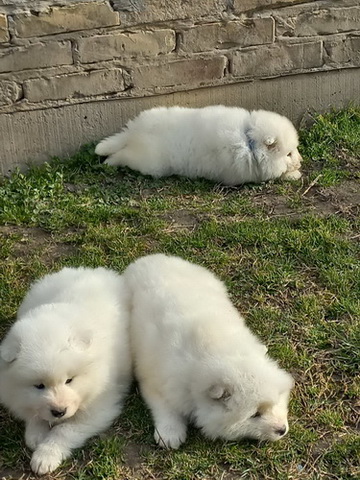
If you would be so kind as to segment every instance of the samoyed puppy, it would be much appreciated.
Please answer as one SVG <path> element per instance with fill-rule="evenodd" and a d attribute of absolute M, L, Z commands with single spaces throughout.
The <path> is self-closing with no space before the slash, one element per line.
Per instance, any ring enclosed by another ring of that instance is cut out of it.
<path fill-rule="evenodd" d="M 33 285 L 19 308 L 17 319 L 0 345 L 0 401 L 17 417 L 25 421 L 25 440 L 28 447 L 32 449 L 31 468 L 36 474 L 44 474 L 55 470 L 63 460 L 70 456 L 71 450 L 81 446 L 92 436 L 108 428 L 120 412 L 122 403 L 131 381 L 131 367 L 129 337 L 129 315 L 128 302 L 122 277 L 116 273 L 103 268 L 65 268 L 58 272 L 47 275 Z"/>
<path fill-rule="evenodd" d="M 193 421 L 207 437 L 234 440 L 246 437 L 255 439 L 276 441 L 288 433 L 287 408 L 290 391 L 293 386 L 293 378 L 266 355 L 267 349 L 246 326 L 243 319 L 230 301 L 224 284 L 205 268 L 190 263 L 179 258 L 156 254 L 138 259 L 125 270 L 124 277 L 130 291 L 132 313 L 130 325 L 130 336 L 136 376 L 143 396 L 152 413 L 155 425 L 155 440 L 160 446 L 177 449 L 186 439 L 187 421 Z"/>
<path fill-rule="evenodd" d="M 105 163 L 114 166 L 126 166 L 145 174 L 160 177 L 176 174 L 193 178 L 202 177 L 228 185 L 235 185 L 250 182 L 256 183 L 281 177 L 287 179 L 297 179 L 301 177 L 300 169 L 301 157 L 298 150 L 298 136 L 295 128 L 289 119 L 276 113 L 262 110 L 249 111 L 245 109 L 218 105 L 203 108 L 161 107 L 144 111 L 126 125 L 122 132 L 105 139 L 96 146 L 95 152 L 99 155 L 108 157 Z"/>

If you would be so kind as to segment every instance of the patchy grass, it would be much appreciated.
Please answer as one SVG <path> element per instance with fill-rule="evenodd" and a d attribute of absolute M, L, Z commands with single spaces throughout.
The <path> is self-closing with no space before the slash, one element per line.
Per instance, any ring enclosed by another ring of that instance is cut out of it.
<path fill-rule="evenodd" d="M 337 183 L 343 179 L 351 177 L 360 178 L 359 162 L 358 153 L 360 149 L 359 124 L 360 124 L 360 111 L 358 107 L 353 107 L 346 110 L 336 111 L 326 114 L 317 116 L 311 129 L 302 132 L 301 139 L 302 149 L 305 159 L 305 165 L 309 165 L 314 170 L 311 176 L 314 179 L 318 173 L 320 173 L 316 171 L 321 169 L 319 183 L 324 186 L 330 186 Z"/>
<path fill-rule="evenodd" d="M 101 165 L 89 145 L 67 161 L 56 160 L 51 164 L 31 169 L 26 175 L 18 172 L 0 184 L 0 337 L 7 330 L 28 287 L 35 278 L 66 265 L 107 266 L 121 271 L 138 256 L 158 252 L 178 255 L 212 269 L 226 282 L 235 305 L 246 317 L 249 325 L 267 344 L 273 357 L 293 373 L 297 383 L 290 404 L 290 434 L 279 443 L 258 445 L 254 442 L 209 442 L 193 428 L 185 445 L 177 451 L 163 451 L 153 446 L 151 418 L 135 387 L 119 420 L 110 431 L 91 440 L 49 478 L 93 479 L 153 479 L 176 480 L 211 479 L 358 479 L 358 454 L 360 446 L 358 426 L 360 316 L 359 229 L 360 109 L 350 109 L 317 117 L 311 128 L 300 133 L 304 158 L 304 178 L 294 183 L 277 182 L 233 188 L 222 187 L 207 181 L 173 177 L 156 181 L 125 169 L 118 170 Z M 29 478 L 29 452 L 23 443 L 23 427 L 0 409 L 0 478 Z"/>

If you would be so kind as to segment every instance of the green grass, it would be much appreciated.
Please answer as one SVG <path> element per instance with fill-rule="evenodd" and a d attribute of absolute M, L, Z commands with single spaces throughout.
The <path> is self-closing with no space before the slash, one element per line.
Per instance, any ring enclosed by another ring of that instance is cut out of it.
<path fill-rule="evenodd" d="M 360 147 L 359 125 L 360 123 L 360 111 L 358 107 L 353 107 L 346 110 L 334 111 L 328 114 L 320 115 L 315 118 L 315 122 L 310 130 L 302 132 L 301 138 L 302 149 L 305 159 L 305 164 L 315 168 L 311 176 L 314 179 L 319 173 L 316 169 L 321 169 L 321 178 L 319 183 L 325 186 L 329 186 L 340 181 L 342 179 L 353 176 L 360 179 L 359 161 L 358 154 Z"/>
<path fill-rule="evenodd" d="M 178 255 L 212 269 L 226 282 L 234 303 L 252 328 L 269 347 L 271 355 L 295 376 L 296 385 L 290 404 L 290 434 L 279 443 L 258 445 L 254 442 L 209 442 L 191 427 L 187 443 L 177 451 L 161 451 L 153 445 L 151 417 L 135 388 L 127 400 L 123 414 L 109 432 L 91 440 L 58 470 L 52 477 L 79 480 L 151 478 L 169 480 L 216 479 L 345 479 L 358 478 L 359 437 L 356 428 L 356 406 L 360 393 L 358 377 L 360 336 L 359 207 L 354 185 L 359 187 L 360 137 L 360 109 L 353 108 L 316 117 L 311 128 L 301 132 L 301 150 L 304 157 L 304 177 L 295 183 L 277 182 L 226 189 L 207 181 L 173 177 L 156 181 L 125 169 L 117 170 L 100 164 L 93 152 L 93 146 L 87 146 L 69 160 L 55 159 L 51 164 L 33 168 L 26 174 L 17 172 L 0 183 L 0 337 L 6 332 L 30 283 L 42 275 L 67 265 L 106 266 L 122 271 L 134 258 L 155 252 Z M 23 426 L 0 409 L 0 477 L 17 478 L 29 472 L 29 452 L 23 443 Z"/>

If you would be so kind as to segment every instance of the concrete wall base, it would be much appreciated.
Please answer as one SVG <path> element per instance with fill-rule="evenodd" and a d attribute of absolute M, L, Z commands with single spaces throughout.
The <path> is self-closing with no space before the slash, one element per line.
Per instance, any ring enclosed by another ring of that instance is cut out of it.
<path fill-rule="evenodd" d="M 228 85 L 205 88 L 157 96 L 98 101 L 70 105 L 49 109 L 0 114 L 1 145 L 0 150 L 0 171 L 5 175 L 16 167 L 23 168 L 30 162 L 37 164 L 50 160 L 54 156 L 66 157 L 76 152 L 82 144 L 98 140 L 120 130 L 129 119 L 135 117 L 141 110 L 163 105 L 167 106 L 178 105 L 199 107 L 214 104 L 221 104 L 244 107 L 250 109 L 262 108 L 276 111 L 287 116 L 298 126 L 308 112 L 324 112 L 332 107 L 339 108 L 346 106 L 350 102 L 360 102 L 360 68 L 353 68 L 324 72 L 310 73 Z"/>

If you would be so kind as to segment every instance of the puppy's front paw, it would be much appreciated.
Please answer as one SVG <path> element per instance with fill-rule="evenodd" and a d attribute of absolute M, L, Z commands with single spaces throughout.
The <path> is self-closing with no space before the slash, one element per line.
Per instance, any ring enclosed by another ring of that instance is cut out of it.
<path fill-rule="evenodd" d="M 54 471 L 61 463 L 67 456 L 57 445 L 41 444 L 35 451 L 32 456 L 31 461 L 31 468 L 36 474 L 42 475 Z"/>
<path fill-rule="evenodd" d="M 284 179 L 287 180 L 296 180 L 300 179 L 302 175 L 300 171 L 299 170 L 295 170 L 290 172 L 285 172 L 283 176 Z"/>
<path fill-rule="evenodd" d="M 25 435 L 25 442 L 28 447 L 32 450 L 36 449 L 40 443 L 42 443 L 45 439 L 50 430 L 49 425 L 45 422 L 41 422 L 37 423 L 33 423 L 26 426 Z"/>
<path fill-rule="evenodd" d="M 162 425 L 160 428 L 158 427 L 155 429 L 154 438 L 158 445 L 164 448 L 178 449 L 183 442 L 185 441 L 186 437 L 186 427 L 183 425 L 173 425 L 169 424 L 167 425 Z"/>

